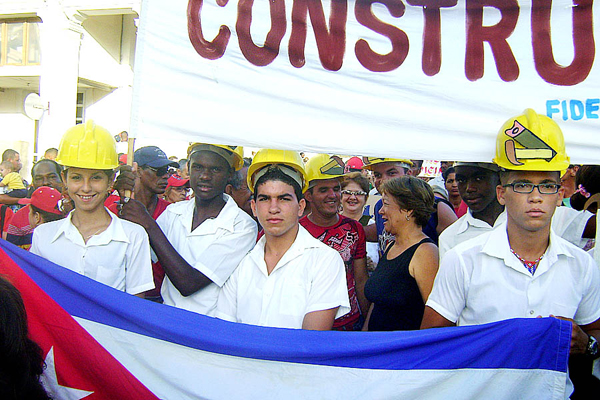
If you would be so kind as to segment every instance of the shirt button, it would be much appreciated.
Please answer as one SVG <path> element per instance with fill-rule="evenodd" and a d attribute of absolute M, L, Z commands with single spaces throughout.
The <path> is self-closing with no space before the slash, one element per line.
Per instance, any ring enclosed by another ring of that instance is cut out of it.
<path fill-rule="evenodd" d="M 534 314 L 534 310 L 530 310 L 529 314 L 532 315 Z"/>

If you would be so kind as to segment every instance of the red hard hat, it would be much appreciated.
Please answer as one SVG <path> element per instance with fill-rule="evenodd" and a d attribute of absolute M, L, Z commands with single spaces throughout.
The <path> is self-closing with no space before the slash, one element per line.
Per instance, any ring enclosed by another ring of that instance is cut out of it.
<path fill-rule="evenodd" d="M 345 167 L 346 173 L 356 170 L 361 170 L 364 165 L 363 161 L 358 157 L 354 156 L 356 157 L 352 157 L 346 162 Z"/>

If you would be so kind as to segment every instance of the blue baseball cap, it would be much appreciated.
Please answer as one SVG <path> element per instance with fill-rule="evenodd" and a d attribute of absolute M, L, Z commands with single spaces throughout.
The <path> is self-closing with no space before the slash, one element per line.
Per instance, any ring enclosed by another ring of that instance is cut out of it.
<path fill-rule="evenodd" d="M 167 155 L 159 148 L 155 146 L 147 146 L 137 149 L 134 153 L 134 160 L 140 167 L 144 166 L 148 166 L 154 168 L 160 168 L 166 166 L 172 166 L 178 169 L 179 165 L 178 162 L 174 161 L 168 159 Z"/>

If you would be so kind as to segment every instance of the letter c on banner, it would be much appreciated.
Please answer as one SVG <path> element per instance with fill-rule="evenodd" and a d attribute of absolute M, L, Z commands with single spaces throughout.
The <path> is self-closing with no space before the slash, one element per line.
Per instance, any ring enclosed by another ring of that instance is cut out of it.
<path fill-rule="evenodd" d="M 231 33 L 229 28 L 224 25 L 220 25 L 219 32 L 213 41 L 207 41 L 202 34 L 202 30 L 200 14 L 203 2 L 203 0 L 189 0 L 187 13 L 188 21 L 188 33 L 191 43 L 198 54 L 204 58 L 214 60 L 222 57 L 226 49 Z M 217 0 L 217 4 L 222 8 L 227 4 L 228 0 Z"/>

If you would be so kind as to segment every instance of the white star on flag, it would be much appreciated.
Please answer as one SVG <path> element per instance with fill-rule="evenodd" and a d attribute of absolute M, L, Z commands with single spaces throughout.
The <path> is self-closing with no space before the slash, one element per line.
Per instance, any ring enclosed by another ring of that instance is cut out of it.
<path fill-rule="evenodd" d="M 40 379 L 40 380 L 47 392 L 52 398 L 70 400 L 79 400 L 84 398 L 93 393 L 88 391 L 63 386 L 58 383 L 54 359 L 53 347 L 52 346 L 45 359 L 46 368 Z"/>

